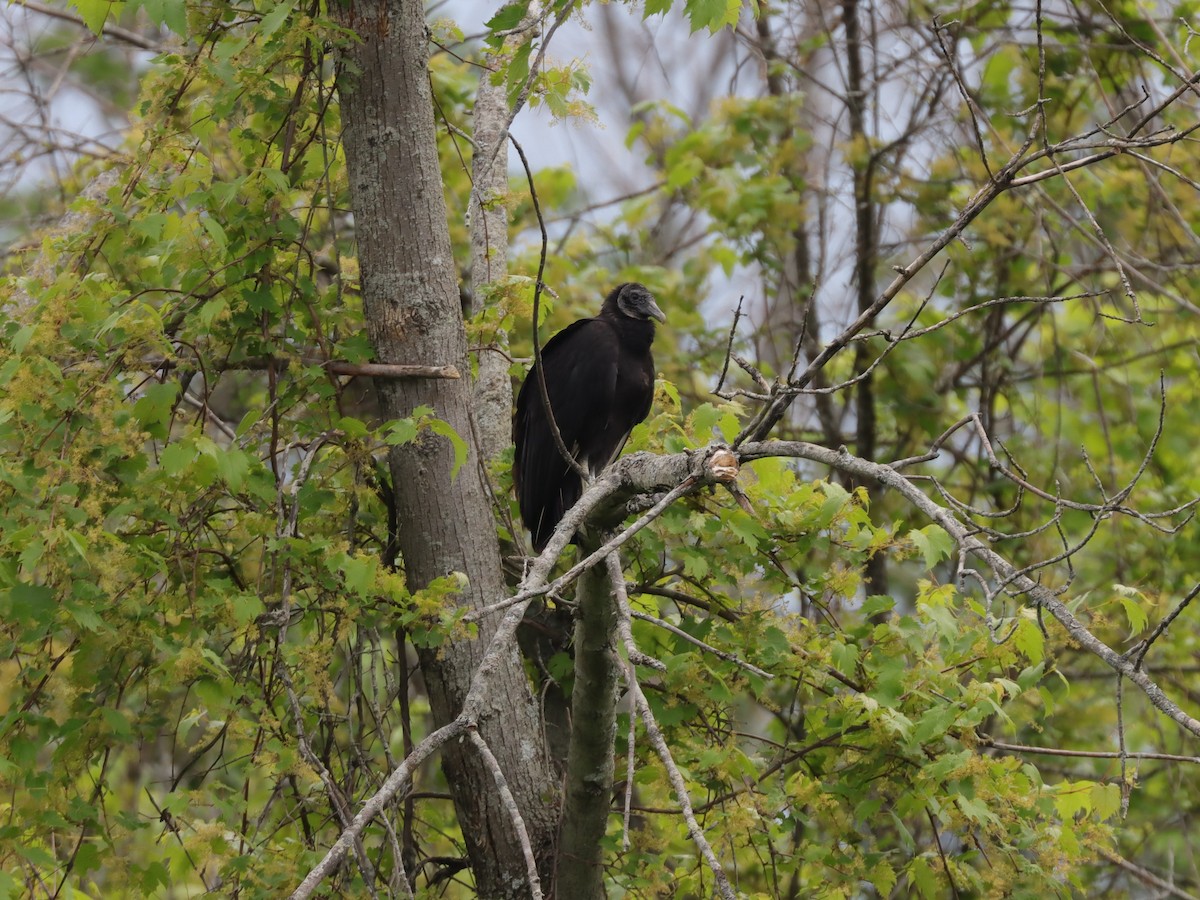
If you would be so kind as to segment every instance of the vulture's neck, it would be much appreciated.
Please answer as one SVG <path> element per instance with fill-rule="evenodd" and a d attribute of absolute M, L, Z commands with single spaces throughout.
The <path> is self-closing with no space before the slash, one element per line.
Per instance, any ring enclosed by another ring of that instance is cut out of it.
<path fill-rule="evenodd" d="M 622 345 L 632 350 L 649 350 L 655 335 L 655 326 L 653 321 L 645 319 L 634 319 L 619 312 L 611 313 L 606 311 L 599 316 L 609 323 L 618 332 Z"/>

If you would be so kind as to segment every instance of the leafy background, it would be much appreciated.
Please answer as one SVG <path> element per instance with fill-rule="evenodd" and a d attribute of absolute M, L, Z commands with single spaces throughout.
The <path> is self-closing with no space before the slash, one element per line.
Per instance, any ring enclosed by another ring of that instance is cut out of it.
<path fill-rule="evenodd" d="M 334 81 L 336 49 L 350 39 L 317 4 L 81 0 L 68 12 L 103 37 L 95 43 L 72 22 L 7 35 L 11 46 L 105 96 L 123 137 L 114 149 L 57 155 L 57 181 L 7 192 L 9 255 L 0 344 L 0 896 L 278 896 L 319 860 L 352 812 L 431 726 L 413 651 L 470 633 L 453 612 L 454 578 L 409 594 L 394 549 L 385 448 L 445 428 L 432 408 L 381 423 L 366 380 L 333 375 L 322 361 L 368 362 Z M 634 623 L 639 646 L 668 665 L 647 692 L 711 838 L 740 890 L 751 896 L 1191 896 L 1198 893 L 1196 743 L 1016 596 L 989 596 L 959 571 L 953 542 L 894 496 L 811 466 L 764 459 L 742 475 L 751 513 L 720 491 L 674 506 L 630 547 L 625 566 L 636 608 L 726 652 L 720 657 L 645 619 Z M 734 38 L 754 84 L 690 111 L 646 97 L 608 121 L 650 174 L 652 187 L 602 208 L 590 174 L 562 165 L 535 173 L 539 204 L 555 231 L 546 270 L 548 331 L 593 310 L 600 295 L 622 279 L 645 281 L 671 316 L 654 347 L 661 376 L 653 415 L 629 446 L 667 452 L 733 438 L 755 410 L 760 385 L 735 363 L 718 398 L 736 294 L 748 305 L 731 345 L 769 379 L 785 374 L 797 340 L 823 341 L 854 316 L 852 270 L 866 264 L 871 295 L 939 233 L 1021 142 L 1091 134 L 1054 157 L 1062 166 L 1098 151 L 1126 106 L 1167 96 L 1194 67 L 1194 5 L 1074 4 L 1035 12 L 1015 5 L 764 5 L 758 23 L 735 2 L 635 7 L 635 17 L 666 13 L 698 43 Z M 1185 137 L 1005 193 L 822 376 L 827 387 L 861 374 L 905 327 L 926 328 L 996 298 L 1027 298 L 982 308 L 890 349 L 867 383 L 802 398 L 775 434 L 861 448 L 867 396 L 877 460 L 918 456 L 963 415 L 976 414 L 996 453 L 1050 499 L 1032 496 L 990 464 L 977 430 L 961 428 L 920 471 L 933 497 L 1012 537 L 996 545 L 1020 567 L 1075 554 L 1035 570 L 1108 645 L 1131 652 L 1195 585 L 1197 549 L 1185 506 L 1197 492 L 1190 401 L 1196 389 L 1194 95 L 1184 92 L 1152 124 Z M 640 740 L 626 772 L 628 715 L 621 716 L 617 778 L 633 780 L 631 824 L 614 811 L 605 856 L 613 896 L 701 896 L 711 890 L 658 762 Z M 428 765 L 365 841 L 385 884 L 399 855 L 422 893 L 470 896 L 460 830 L 436 765 Z M 464 38 L 482 26 L 437 19 L 431 67 L 452 236 L 465 272 L 470 116 L 485 44 Z M 508 204 L 515 243 L 510 280 L 474 294 L 468 328 L 474 345 L 508 331 L 514 377 L 526 370 L 537 230 L 529 183 L 515 169 Z M 1197 647 L 1188 607 L 1146 654 L 1145 669 L 1194 713 Z M 585 62 L 553 59 L 533 75 L 530 102 L 565 120 L 597 118 Z M 839 16 L 870 23 L 867 116 L 843 83 L 825 84 L 853 52 Z M 528 75 L 537 34 L 493 59 L 513 101 Z M 531 660 L 531 679 L 571 688 L 565 649 Z M 519 547 L 504 459 L 493 468 L 501 531 Z M 1054 500 L 1103 503 L 1135 479 L 1129 514 L 1102 516 Z M 852 241 L 850 200 L 864 202 L 877 228 L 871 242 Z M 924 64 L 913 104 L 899 103 L 896 84 Z M 484 28 L 511 29 L 528 10 L 510 5 Z M 359 872 L 347 866 L 334 889 L 365 894 Z M 7 172 L 27 171 L 28 142 L 4 160 Z M 45 90 L 49 76 L 30 61 L 30 91 Z M 153 47 L 132 55 L 117 26 Z"/>

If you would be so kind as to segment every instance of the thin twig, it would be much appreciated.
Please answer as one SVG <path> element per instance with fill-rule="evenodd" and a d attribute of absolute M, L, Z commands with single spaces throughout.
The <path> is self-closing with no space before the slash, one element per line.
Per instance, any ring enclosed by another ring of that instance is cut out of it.
<path fill-rule="evenodd" d="M 1181 900 L 1200 900 L 1197 896 L 1182 889 L 1152 872 L 1132 862 L 1105 846 L 1097 844 L 1093 847 L 1098 853 L 1110 862 L 1131 873 L 1143 882 Z"/>
<path fill-rule="evenodd" d="M 722 866 L 715 854 L 694 814 L 686 783 L 674 761 L 668 745 L 656 721 L 652 710 L 639 684 L 632 660 L 641 655 L 632 636 L 629 599 L 625 589 L 624 578 L 617 555 L 610 554 L 606 561 L 618 606 L 618 629 L 629 658 L 626 664 L 628 690 L 633 700 L 633 708 L 643 721 L 647 737 L 654 748 L 667 773 L 690 836 L 714 875 L 716 891 L 726 900 L 735 900 L 736 895 Z"/>
<path fill-rule="evenodd" d="M 535 900 L 541 900 L 542 894 L 536 862 L 525 823 L 499 763 L 476 727 L 473 725 L 467 728 L 467 736 L 482 758 L 494 781 L 503 806 L 509 815 L 521 846 L 526 866 L 531 897 Z"/>
<path fill-rule="evenodd" d="M 1116 697 L 1117 726 L 1118 738 L 1118 753 L 1120 761 L 1121 796 L 1120 807 L 1120 814 L 1122 819 L 1126 818 L 1128 810 L 1130 791 L 1130 787 L 1127 775 L 1128 752 L 1126 745 L 1123 711 L 1123 675 L 1117 672 Z"/>
<path fill-rule="evenodd" d="M 352 846 L 359 842 L 366 828 L 408 783 L 413 772 L 426 760 L 452 739 L 459 737 L 467 730 L 467 720 L 461 717 L 438 729 L 419 742 L 391 773 L 376 793 L 364 803 L 361 809 L 326 853 L 325 857 L 305 877 L 291 895 L 291 900 L 307 900 L 327 877 L 337 869 Z"/>
<path fill-rule="evenodd" d="M 711 654 L 736 665 L 762 678 L 773 679 L 773 675 L 731 653 L 719 649 L 701 640 L 672 624 L 647 613 L 637 610 L 631 610 L 631 615 L 635 618 L 652 624 L 673 634 Z"/>
<path fill-rule="evenodd" d="M 1166 630 L 1174 620 L 1195 598 L 1200 592 L 1200 582 L 1198 582 L 1169 615 L 1162 620 L 1148 638 L 1144 641 L 1139 650 L 1134 663 L 1135 668 L 1140 670 L 1145 657 L 1151 646 Z"/>
<path fill-rule="evenodd" d="M 1006 752 L 1035 754 L 1074 758 L 1119 759 L 1122 755 L 1116 751 L 1098 751 L 1074 750 L 1051 747 L 1038 747 L 1011 743 L 997 740 L 987 735 L 980 735 L 981 742 L 986 746 Z M 1200 764 L 1200 756 L 1190 756 L 1151 752 L 1128 752 L 1124 755 L 1130 759 L 1181 762 Z"/>
<path fill-rule="evenodd" d="M 665 511 L 669 505 L 694 488 L 697 483 L 692 479 L 688 479 L 665 495 L 632 524 L 624 529 L 587 557 L 576 564 L 553 582 L 524 590 L 507 599 L 474 611 L 464 617 L 464 621 L 473 622 L 541 595 L 556 593 L 579 577 L 582 573 L 598 563 Z M 563 523 L 569 521 L 565 518 L 556 528 L 555 533 L 563 532 L 574 533 L 578 525 L 565 529 Z M 561 550 L 549 554 L 551 559 L 556 559 Z M 546 557 L 552 546 L 548 545 L 541 557 Z M 581 520 L 587 516 L 576 516 Z"/>
<path fill-rule="evenodd" d="M 744 298 L 743 294 L 739 299 L 735 312 L 731 326 L 724 360 L 721 373 L 716 387 L 713 392 L 716 396 L 722 396 L 723 385 L 728 371 L 729 362 L 731 357 L 738 324 L 742 314 L 742 309 Z"/>
<path fill-rule="evenodd" d="M 510 605 L 498 624 L 474 674 L 459 716 L 424 739 L 402 760 L 372 797 L 368 799 L 319 864 L 308 873 L 292 895 L 293 900 L 307 900 L 339 866 L 369 824 L 395 797 L 408 782 L 416 768 L 450 741 L 463 735 L 467 729 L 490 711 L 492 677 L 506 654 L 514 652 L 515 636 L 531 598 L 545 592 L 545 585 L 558 557 L 566 547 L 572 533 L 560 527 L 552 535 L 543 553 L 531 561 L 520 590 L 525 600 Z M 695 486 L 704 483 L 702 466 L 713 453 L 707 449 L 658 458 L 645 454 L 631 454 L 611 468 L 586 491 L 568 515 L 577 515 L 580 522 L 600 503 L 626 482 L 641 478 L 656 482 L 665 477 L 678 478 Z"/>
<path fill-rule="evenodd" d="M 926 806 L 926 811 L 933 833 L 934 842 L 937 847 L 938 851 L 951 891 L 952 896 L 955 900 L 959 900 L 960 894 L 950 869 L 941 840 L 939 831 L 932 811 Z"/>
<path fill-rule="evenodd" d="M 540 298 L 544 286 L 543 279 L 548 247 L 548 233 L 543 219 L 531 169 L 521 145 L 509 133 L 509 139 L 517 151 L 525 171 L 531 194 L 532 203 L 539 226 L 541 239 L 537 277 L 535 278 L 531 332 L 534 355 L 533 373 L 536 373 L 536 382 L 540 401 L 544 410 L 556 448 L 570 469 L 586 481 L 589 474 L 565 445 L 555 418 L 549 398 L 538 331 L 539 325 Z"/>
<path fill-rule="evenodd" d="M 629 836 L 635 762 L 636 728 L 637 717 L 636 709 L 630 708 L 629 725 L 627 740 L 626 765 L 623 806 L 622 852 L 628 852 L 630 845 L 630 840 Z M 625 678 L 629 677 L 627 669 Z"/>
<path fill-rule="evenodd" d="M 976 149 L 982 164 L 990 180 L 995 178 L 988 160 L 985 143 L 977 115 L 977 109 L 978 105 L 965 84 L 960 68 L 955 62 L 950 53 L 943 35 L 944 28 L 936 14 L 933 18 L 932 25 L 938 46 L 956 84 L 964 103 L 969 113 L 976 140 Z"/>

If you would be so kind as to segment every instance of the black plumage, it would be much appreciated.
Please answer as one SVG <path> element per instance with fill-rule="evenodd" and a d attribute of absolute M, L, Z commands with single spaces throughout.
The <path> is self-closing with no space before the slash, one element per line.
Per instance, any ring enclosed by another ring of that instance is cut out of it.
<path fill-rule="evenodd" d="M 651 347 L 655 332 L 654 320 L 667 321 L 649 291 L 641 284 L 626 282 L 609 293 L 596 317 L 578 320 L 553 336 L 541 352 L 548 397 L 563 444 L 586 471 L 595 476 L 618 455 L 633 427 L 647 416 L 653 399 L 654 369 Z M 533 547 L 540 552 L 567 510 L 576 503 L 582 492 L 582 480 L 557 449 L 543 404 L 535 365 L 530 371 L 518 395 L 513 424 L 515 451 L 513 473 L 522 518 L 532 534 Z"/>

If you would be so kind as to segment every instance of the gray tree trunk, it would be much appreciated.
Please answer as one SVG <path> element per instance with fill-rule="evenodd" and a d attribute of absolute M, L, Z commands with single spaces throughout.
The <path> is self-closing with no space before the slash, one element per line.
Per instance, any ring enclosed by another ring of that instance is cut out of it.
<path fill-rule="evenodd" d="M 468 373 L 467 351 L 436 148 L 423 4 L 418 0 L 352 0 L 330 7 L 362 40 L 348 45 L 339 84 L 351 194 L 355 214 L 364 307 L 369 337 L 380 362 L 449 363 Z M 428 405 L 470 443 L 472 455 L 452 479 L 453 451 L 447 440 L 430 435 L 393 451 L 390 460 L 399 523 L 399 545 L 408 584 L 413 591 L 450 572 L 463 572 L 469 581 L 457 602 L 475 609 L 505 597 L 499 550 L 472 432 L 470 378 L 458 380 L 431 379 L 377 382 L 384 417 L 404 417 L 418 405 Z M 494 706 L 481 720 L 478 728 L 500 763 L 521 812 L 546 884 L 552 872 L 558 789 L 548 765 L 538 710 L 515 646 L 492 677 Z M 449 747 L 443 759 L 480 897 L 528 897 L 523 857 L 516 832 L 477 753 L 466 743 Z M 455 719 L 487 643 L 493 619 L 483 620 L 476 640 L 462 640 L 419 654 L 435 720 L 440 725 Z"/>
<path fill-rule="evenodd" d="M 471 273 L 476 309 L 485 303 L 485 287 L 507 275 L 508 219 L 505 203 L 508 187 L 506 122 L 508 111 L 504 84 L 493 85 L 488 71 L 484 71 L 479 80 L 473 115 L 473 137 L 476 144 L 472 161 L 472 177 L 474 188 L 469 206 L 472 260 Z M 507 350 L 507 334 L 499 329 L 478 352 L 474 406 L 479 442 L 485 461 L 493 461 L 510 443 L 513 397 L 508 358 L 503 351 Z M 488 56 L 489 63 L 499 57 Z"/>
<path fill-rule="evenodd" d="M 618 610 L 607 568 L 603 563 L 582 574 L 576 591 L 577 611 L 574 646 L 575 678 L 571 704 L 572 720 L 556 881 L 558 896 L 572 900 L 605 900 L 602 840 L 607 826 L 613 788 L 617 693 L 621 662 L 616 646 Z"/>

